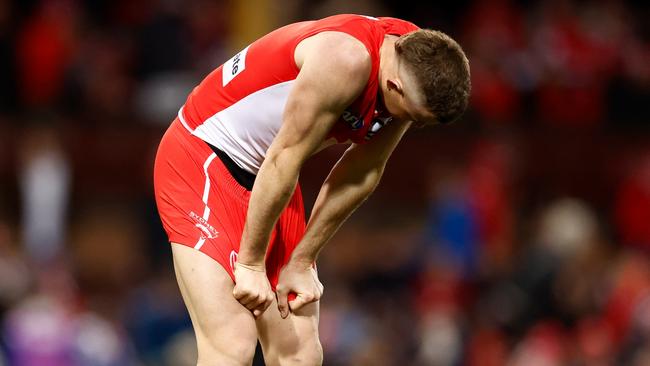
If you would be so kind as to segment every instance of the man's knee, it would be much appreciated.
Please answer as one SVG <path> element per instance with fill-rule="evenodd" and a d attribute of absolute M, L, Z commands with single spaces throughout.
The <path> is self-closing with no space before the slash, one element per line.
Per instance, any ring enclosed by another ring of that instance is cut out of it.
<path fill-rule="evenodd" d="M 279 366 L 296 366 L 300 365 L 309 366 L 320 366 L 323 362 L 323 351 L 320 343 L 317 339 L 312 342 L 303 342 L 294 352 L 280 355 L 279 360 Z"/>
<path fill-rule="evenodd" d="M 318 366 L 322 365 L 323 361 L 323 350 L 320 343 L 317 339 L 313 344 L 308 347 L 302 347 L 298 353 L 293 359 L 290 365 L 311 365 Z"/>
<path fill-rule="evenodd" d="M 256 347 L 256 341 L 248 339 L 233 339 L 227 344 L 212 342 L 208 339 L 198 340 L 198 361 L 197 365 L 201 366 L 224 365 L 251 365 L 254 356 Z"/>

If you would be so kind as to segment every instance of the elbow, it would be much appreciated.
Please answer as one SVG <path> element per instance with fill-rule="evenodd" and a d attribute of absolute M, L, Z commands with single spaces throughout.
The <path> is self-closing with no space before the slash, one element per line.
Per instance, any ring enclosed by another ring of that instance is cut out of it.
<path fill-rule="evenodd" d="M 297 154 L 293 149 L 289 148 L 279 148 L 281 149 L 269 150 L 263 164 L 272 167 L 273 169 L 289 173 L 291 172 L 298 174 L 304 162 L 304 159 L 301 159 L 300 154 Z"/>

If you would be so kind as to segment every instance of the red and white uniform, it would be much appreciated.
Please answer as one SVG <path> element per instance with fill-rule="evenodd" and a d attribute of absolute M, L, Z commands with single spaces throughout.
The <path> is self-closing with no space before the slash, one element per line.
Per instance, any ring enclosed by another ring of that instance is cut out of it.
<path fill-rule="evenodd" d="M 276 30 L 257 40 L 208 75 L 192 92 L 161 142 L 157 156 L 154 176 L 157 202 L 162 221 L 171 241 L 197 248 L 221 263 L 232 277 L 232 265 L 238 251 L 250 193 L 236 182 L 205 141 L 224 152 L 243 170 L 256 175 L 265 157 L 266 152 L 280 129 L 284 107 L 299 70 L 294 61 L 294 49 L 304 39 L 324 31 L 338 31 L 352 35 L 366 46 L 372 61 L 372 70 L 364 91 L 346 110 L 329 134 L 340 142 L 365 143 L 386 121 L 375 119 L 378 88 L 379 51 L 386 34 L 400 35 L 419 29 L 413 23 L 393 18 L 376 18 L 357 15 L 338 15 L 318 20 L 291 24 Z M 299 187 L 276 225 L 267 254 L 267 271 L 273 287 L 277 281 L 277 275 L 304 233 L 305 222 Z"/>

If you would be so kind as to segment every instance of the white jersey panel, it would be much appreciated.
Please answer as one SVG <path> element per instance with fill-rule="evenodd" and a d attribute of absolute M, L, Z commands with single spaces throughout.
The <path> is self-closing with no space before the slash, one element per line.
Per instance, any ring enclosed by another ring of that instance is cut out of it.
<path fill-rule="evenodd" d="M 295 80 L 289 80 L 257 91 L 247 96 L 225 109 L 208 118 L 192 132 L 196 136 L 222 150 L 242 168 L 256 175 L 266 156 L 266 152 L 277 134 L 281 126 L 283 113 L 290 90 Z"/>

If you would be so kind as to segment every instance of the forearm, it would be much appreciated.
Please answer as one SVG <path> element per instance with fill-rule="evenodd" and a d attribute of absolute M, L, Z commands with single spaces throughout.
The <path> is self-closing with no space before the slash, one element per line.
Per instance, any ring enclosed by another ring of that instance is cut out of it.
<path fill-rule="evenodd" d="M 287 204 L 296 185 L 300 169 L 305 160 L 313 154 L 323 142 L 345 109 L 359 96 L 366 84 L 371 70 L 370 58 L 363 44 L 353 39 L 341 40 L 337 35 L 314 43 L 312 47 L 300 52 L 296 51 L 296 64 L 301 69 L 292 87 L 284 109 L 282 125 L 268 150 L 266 158 L 260 169 L 252 192 L 238 259 L 244 263 L 248 261 L 258 264 L 263 262 L 271 231 L 282 211 Z M 323 58 L 322 54 L 335 46 L 342 51 Z"/>
<path fill-rule="evenodd" d="M 270 234 L 282 211 L 286 206 L 295 188 L 299 175 L 300 163 L 288 157 L 289 154 L 279 154 L 268 157 L 262 165 L 251 193 L 245 226 L 240 244 L 238 259 L 241 263 L 258 265 L 263 264 Z"/>
<path fill-rule="evenodd" d="M 307 263 L 315 261 L 320 251 L 342 224 L 365 200 L 374 190 L 380 180 L 384 167 L 378 167 L 370 170 L 356 177 L 350 164 L 341 159 L 332 170 L 322 187 L 316 201 L 304 236 L 292 255 L 292 260 Z"/>

